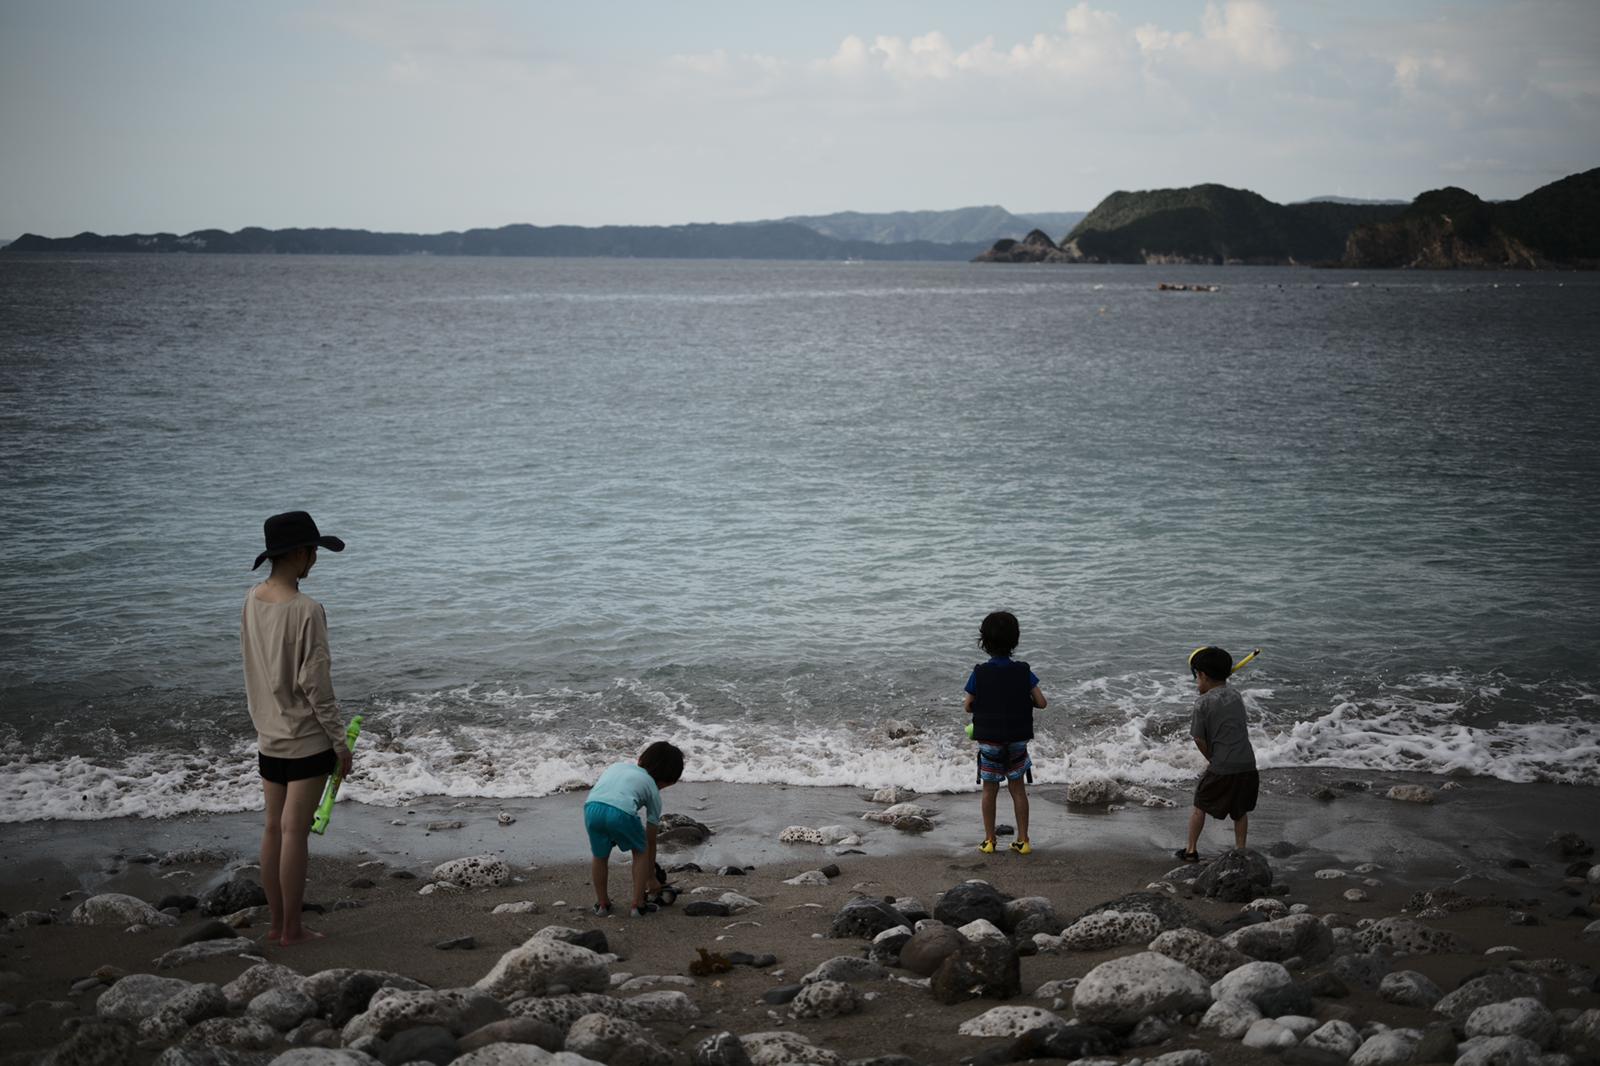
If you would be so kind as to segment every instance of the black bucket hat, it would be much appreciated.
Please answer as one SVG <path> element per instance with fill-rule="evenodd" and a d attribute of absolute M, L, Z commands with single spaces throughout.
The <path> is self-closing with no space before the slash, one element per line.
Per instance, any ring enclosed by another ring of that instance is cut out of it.
<path fill-rule="evenodd" d="M 251 570 L 258 568 L 266 559 L 279 557 L 301 547 L 320 546 L 335 552 L 342 552 L 346 544 L 338 537 L 321 535 L 312 517 L 306 511 L 291 511 L 269 517 L 264 524 L 264 532 L 266 549 L 258 555 Z"/>

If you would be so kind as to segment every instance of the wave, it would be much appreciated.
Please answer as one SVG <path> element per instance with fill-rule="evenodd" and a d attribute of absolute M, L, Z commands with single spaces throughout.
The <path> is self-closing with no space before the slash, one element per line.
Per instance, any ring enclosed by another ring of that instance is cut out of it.
<path fill-rule="evenodd" d="M 517 799 L 585 788 L 609 763 L 629 757 L 651 739 L 668 739 L 686 751 L 685 780 L 874 788 L 892 784 L 927 792 L 960 792 L 976 788 L 974 758 L 957 710 L 817 721 L 821 701 L 802 692 L 755 712 L 748 694 L 723 702 L 713 714 L 687 694 L 628 678 L 597 692 L 558 688 L 527 692 L 513 686 L 477 685 L 373 701 L 345 796 L 371 805 L 399 806 L 424 796 Z M 1518 695 L 1504 678 L 1446 674 L 1416 675 L 1371 694 L 1329 693 L 1317 714 L 1292 715 L 1288 705 L 1303 705 L 1299 691 L 1265 683 L 1239 685 L 1253 719 L 1251 734 L 1261 768 L 1334 767 L 1359 772 L 1397 772 L 1490 776 L 1510 781 L 1600 786 L 1600 721 L 1596 720 L 1597 693 L 1569 683 Z M 258 809 L 261 801 L 251 735 L 220 738 L 199 750 L 139 746 L 136 733 L 90 752 L 61 748 L 64 738 L 27 745 L 16 731 L 0 732 L 0 822 L 148 817 Z M 1036 784 L 1061 784 L 1091 772 L 1149 788 L 1187 788 L 1204 766 L 1187 732 L 1188 679 L 1167 674 L 1090 679 L 1052 693 L 1052 707 L 1038 715 L 1033 751 Z M 1539 715 L 1526 714 L 1525 699 L 1541 706 Z"/>

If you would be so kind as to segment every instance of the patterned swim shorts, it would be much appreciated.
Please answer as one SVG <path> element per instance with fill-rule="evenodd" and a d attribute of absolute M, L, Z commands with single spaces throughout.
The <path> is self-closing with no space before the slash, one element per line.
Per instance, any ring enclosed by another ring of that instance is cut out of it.
<path fill-rule="evenodd" d="M 1026 741 L 1003 743 L 980 742 L 978 746 L 980 780 L 986 783 L 998 783 L 1005 780 L 1019 780 L 1025 777 L 1032 765 Z"/>

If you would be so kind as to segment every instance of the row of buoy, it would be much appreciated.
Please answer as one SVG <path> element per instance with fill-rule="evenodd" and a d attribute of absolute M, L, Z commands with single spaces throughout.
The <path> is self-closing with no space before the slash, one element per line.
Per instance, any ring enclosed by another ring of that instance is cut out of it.
<path fill-rule="evenodd" d="M 1197 292 L 1217 292 L 1221 290 L 1221 285 L 1200 283 L 1191 284 L 1185 283 L 1171 283 L 1163 282 L 1158 284 L 1158 291 Z"/>

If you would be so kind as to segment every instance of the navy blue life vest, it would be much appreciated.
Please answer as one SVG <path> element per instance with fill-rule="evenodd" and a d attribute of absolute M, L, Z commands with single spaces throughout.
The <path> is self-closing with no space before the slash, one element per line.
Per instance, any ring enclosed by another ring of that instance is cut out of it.
<path fill-rule="evenodd" d="M 1033 714 L 1031 670 L 1027 662 L 1014 661 L 1008 665 L 988 663 L 975 665 L 975 688 L 973 710 L 974 740 L 995 743 L 1007 743 L 1030 740 L 1033 736 Z"/>

